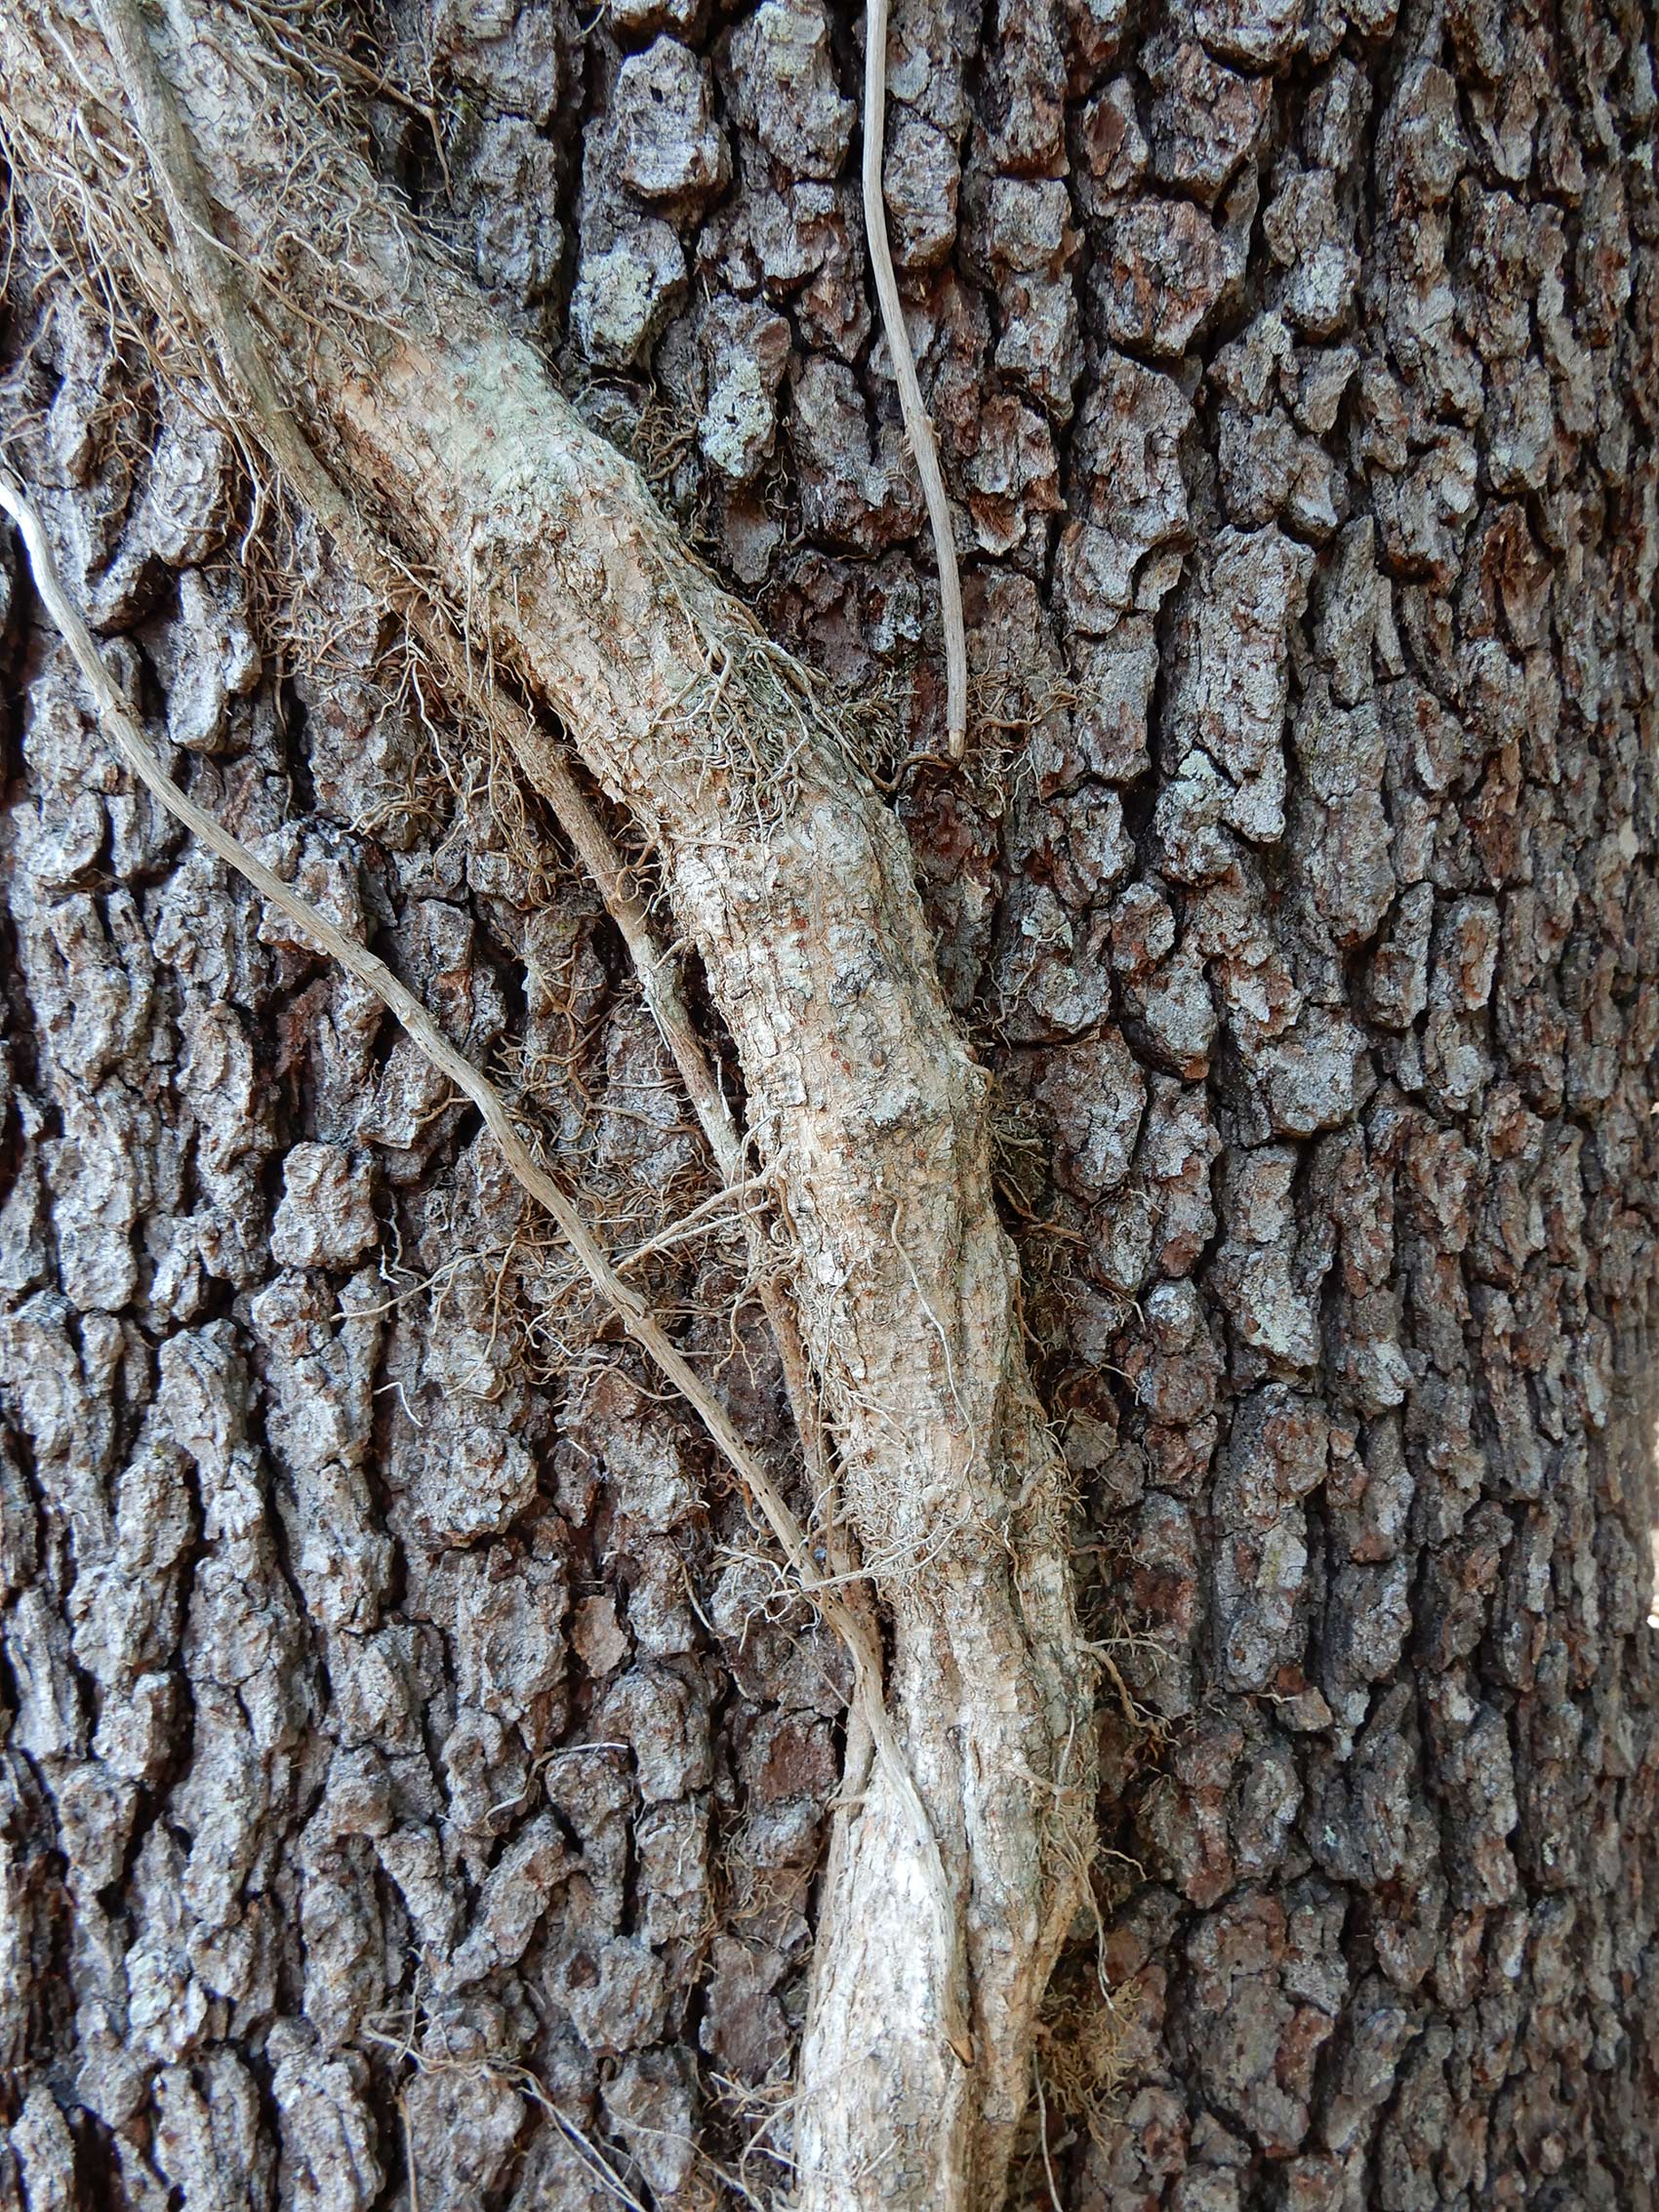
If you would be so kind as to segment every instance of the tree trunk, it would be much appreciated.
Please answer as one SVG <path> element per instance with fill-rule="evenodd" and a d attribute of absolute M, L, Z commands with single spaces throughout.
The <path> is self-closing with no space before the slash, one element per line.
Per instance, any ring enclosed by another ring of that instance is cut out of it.
<path fill-rule="evenodd" d="M 1211 2209 L 1651 2204 L 1659 1984 L 1649 1312 L 1655 1259 L 1655 93 L 1642 20 L 1357 7 L 899 6 L 888 45 L 888 221 L 959 536 L 975 675 L 967 761 L 946 766 L 936 588 L 886 348 L 872 340 L 857 192 L 860 20 L 784 0 L 731 23 L 676 0 L 622 0 L 595 25 L 547 1 L 424 0 L 305 58 L 297 20 L 207 11 L 157 34 L 229 241 L 256 278 L 307 433 L 644 829 L 708 989 L 704 1017 L 769 1175 L 850 1513 L 884 1608 L 894 1718 L 950 1880 L 945 1915 L 890 1776 L 842 1772 L 844 1659 L 761 1548 L 703 1436 L 572 1288 L 491 1144 L 364 995 L 200 855 L 119 775 L 15 559 L 7 595 L 8 1146 L 0 1238 L 8 2091 L 0 2204 L 509 2208 L 743 2201 L 924 2205 Z M 0 44 L 20 231 L 3 330 L 10 451 L 46 507 L 67 583 L 193 794 L 402 974 L 513 1100 L 622 1251 L 716 1188 L 613 931 L 510 763 L 474 764 L 390 682 L 380 614 L 304 524 L 260 525 L 227 440 L 205 425 L 183 333 L 143 323 L 98 204 L 65 212 L 56 164 L 143 163 L 104 55 L 76 13 L 19 9 Z M 641 1276 L 758 1453 L 794 1468 L 786 1400 L 727 1207 Z M 1099 1759 L 1098 1941 L 1072 1807 Z M 830 686 L 807 705 L 727 589 Z M 448 230 L 448 257 L 400 230 L 392 191 Z"/>

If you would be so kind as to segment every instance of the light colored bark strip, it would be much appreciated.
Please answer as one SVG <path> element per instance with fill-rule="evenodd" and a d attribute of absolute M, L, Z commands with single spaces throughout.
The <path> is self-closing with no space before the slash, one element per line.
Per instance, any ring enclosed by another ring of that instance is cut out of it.
<path fill-rule="evenodd" d="M 891 1611 L 893 1713 L 960 1908 L 971 2001 L 972 2067 L 951 2048 L 959 1968 L 938 1941 L 927 1850 L 885 1760 L 838 1840 L 821 1914 L 813 2005 L 801 2057 L 796 2142 L 803 2207 L 996 2205 L 1030 2084 L 1031 2041 L 1052 1960 L 1084 1892 L 1092 1828 L 1094 1665 L 1076 1619 L 1067 1542 L 1066 1476 L 1024 1370 L 1015 1259 L 995 1216 L 989 1161 L 989 1079 L 968 1055 L 945 1006 L 904 833 L 845 753 L 804 676 L 686 551 L 627 463 L 580 422 L 532 351 L 501 329 L 466 284 L 425 251 L 371 174 L 327 129 L 233 13 L 204 6 L 198 36 L 169 42 L 160 59 L 186 113 L 226 244 L 252 267 L 279 272 L 285 240 L 311 239 L 310 268 L 336 250 L 332 212 L 352 209 L 350 289 L 378 305 L 351 330 L 262 289 L 258 315 L 294 366 L 284 392 L 356 500 L 392 519 L 401 546 L 483 625 L 486 646 L 562 716 L 589 769 L 657 842 L 679 927 L 696 944 L 744 1067 L 753 1142 L 779 1179 L 799 1251 L 798 1299 L 861 1544 Z M 13 9 L 0 19 L 0 81 L 47 133 L 73 94 Z M 107 82 L 107 58 L 73 18 L 72 3 L 53 13 L 77 41 L 77 67 Z"/>
<path fill-rule="evenodd" d="M 900 396 L 902 415 L 923 491 L 936 554 L 947 667 L 948 752 L 952 761 L 962 759 L 967 720 L 967 664 L 964 616 L 951 511 L 931 422 L 919 386 L 891 257 L 883 184 L 888 0 L 867 0 L 865 87 L 863 112 L 862 192 L 867 239 L 881 317 Z"/>

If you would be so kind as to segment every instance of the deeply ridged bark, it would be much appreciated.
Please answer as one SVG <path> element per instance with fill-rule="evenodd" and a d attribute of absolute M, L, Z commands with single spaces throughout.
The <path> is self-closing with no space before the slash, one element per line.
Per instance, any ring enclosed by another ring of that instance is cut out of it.
<path fill-rule="evenodd" d="M 740 728 L 707 713 L 706 649 L 750 633 L 508 331 L 562 343 L 585 413 L 635 446 L 768 628 L 856 693 L 885 690 L 916 753 L 944 749 L 933 587 L 857 237 L 857 17 L 776 0 L 727 27 L 692 8 L 621 0 L 597 27 L 552 2 L 416 12 L 446 127 L 461 247 L 489 293 L 436 271 L 360 373 L 303 323 L 307 407 L 332 455 L 469 599 L 478 640 L 559 703 L 588 759 L 658 829 L 679 921 L 707 960 L 743 1064 L 748 1117 L 787 1178 L 809 1334 L 894 1629 L 891 1697 L 961 1896 L 973 2066 L 935 2030 L 949 1960 L 880 1782 L 845 1821 L 825 1879 L 838 1662 L 802 1615 L 769 1619 L 740 1519 L 640 1368 L 587 1353 L 554 1395 L 506 1354 L 492 1261 L 392 1312 L 366 1267 L 379 1243 L 425 1271 L 500 1247 L 522 1226 L 484 1153 L 348 993 L 182 855 L 168 831 L 113 787 L 61 667 L 14 621 L 10 663 L 22 703 L 5 859 L 20 978 L 13 998 L 4 1633 L 18 1714 L 6 1827 L 22 1964 L 1 1995 L 20 2098 L 14 2158 L 40 2198 L 515 2208 L 604 2200 L 518 2067 L 626 2172 L 635 2194 L 689 2209 L 736 2152 L 716 2078 L 817 2092 L 765 2140 L 790 2144 L 811 2202 L 995 2193 L 1073 2212 L 1653 2203 L 1656 1705 L 1649 1627 L 1657 571 L 1651 26 L 1635 13 L 1204 1 L 1132 12 L 1011 1 L 979 14 L 910 0 L 895 11 L 886 172 L 895 257 L 937 428 L 968 592 L 976 726 L 964 774 L 910 770 L 891 812 L 832 754 L 749 778 Z M 534 1096 L 579 1172 L 696 1172 L 654 1044 L 585 897 L 486 839 L 467 865 L 397 811 L 408 745 L 360 672 L 302 678 L 303 718 L 243 644 L 212 453 L 119 416 L 141 376 L 57 288 L 15 278 L 12 348 L 59 314 L 22 387 L 22 445 L 122 671 L 244 827 L 359 904 L 480 1055 L 504 1042 L 544 1079 Z M 1066 1902 L 1066 1789 L 1101 1751 L 1108 2013 L 1094 1996 L 1092 1934 L 1042 1925 Z M 216 176 L 246 245 L 289 184 L 273 148 L 238 142 Z M 1068 1558 L 986 1143 L 1084 1542 Z M 722 1384 L 760 1445 L 779 1442 L 776 1380 L 750 1330 Z M 444 186 L 421 122 L 383 106 L 375 149 L 432 208 Z M 1067 1573 L 1123 1685 L 1095 1709 L 1052 1659 L 1075 1648 Z M 206 45 L 188 60 L 202 142 L 238 111 Z M 1031 2009 L 1054 1941 L 1072 1934 L 1032 2076 Z M 694 1313 L 687 1342 L 711 1361 L 724 1332 Z"/>

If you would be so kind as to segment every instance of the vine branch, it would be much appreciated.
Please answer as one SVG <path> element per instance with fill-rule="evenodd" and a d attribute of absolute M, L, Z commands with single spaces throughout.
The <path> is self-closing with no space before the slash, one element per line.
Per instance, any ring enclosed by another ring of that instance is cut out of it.
<path fill-rule="evenodd" d="M 952 762 L 961 760 L 965 744 L 967 714 L 967 664 L 964 618 L 951 517 L 931 422 L 921 394 L 895 276 L 887 229 L 883 182 L 888 0 L 868 0 L 863 132 L 862 189 L 867 238 L 882 321 L 897 382 L 904 422 L 920 479 L 934 543 L 939 578 L 947 667 L 948 751 Z"/>
<path fill-rule="evenodd" d="M 690 1015 L 674 962 L 663 952 L 626 864 L 558 745 L 508 701 L 491 674 L 480 680 L 449 623 L 339 483 L 278 389 L 245 288 L 243 263 L 217 236 L 212 206 L 183 119 L 160 67 L 134 0 L 93 0 L 94 13 L 120 74 L 137 131 L 161 194 L 185 278 L 187 301 L 234 392 L 294 495 L 335 543 L 360 583 L 398 610 L 448 685 L 507 747 L 558 822 L 622 937 L 723 1181 L 729 1186 L 745 1175 L 745 1144 Z M 787 1295 L 761 1265 L 758 1228 L 745 1224 L 757 1293 L 777 1344 L 815 1498 L 830 1496 L 832 1478 L 798 1324 Z M 177 29 L 186 32 L 171 0 L 167 2 Z"/>

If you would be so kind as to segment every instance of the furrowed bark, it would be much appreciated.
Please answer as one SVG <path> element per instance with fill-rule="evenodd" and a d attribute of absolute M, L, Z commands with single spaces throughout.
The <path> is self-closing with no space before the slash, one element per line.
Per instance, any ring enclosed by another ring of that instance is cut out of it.
<path fill-rule="evenodd" d="M 1077 1495 L 1078 1568 L 1121 1690 L 1100 1703 L 1103 1944 L 1069 1946 L 1045 2005 L 1011 2189 L 1022 2212 L 1463 2212 L 1489 2204 L 1653 2212 L 1659 1669 L 1651 1613 L 1659 971 L 1652 22 L 1623 0 L 1438 5 L 908 0 L 894 9 L 882 181 L 898 282 L 966 566 L 978 728 L 961 775 L 905 774 L 897 793 L 950 996 L 998 1078 L 996 1176 Z M 671 1399 L 557 1300 L 567 1276 L 475 1125 L 347 982 L 129 788 L 0 531 L 0 2203 L 249 2212 L 695 2212 L 771 2192 L 791 2111 L 846 1675 Z M 858 1 L 350 1 L 252 14 L 416 197 L 513 327 L 536 332 L 782 641 L 868 695 L 912 756 L 946 749 L 935 566 L 860 236 Z M 381 949 L 477 1065 L 500 1065 L 599 1216 L 657 1247 L 647 1279 L 754 1451 L 789 1446 L 776 1364 L 739 1293 L 745 1267 L 672 1077 L 594 898 L 538 834 L 436 788 L 375 603 L 302 528 L 303 649 L 292 668 L 236 575 L 243 485 L 192 394 L 209 335 L 181 315 L 124 322 L 84 256 L 118 213 L 152 300 L 182 279 L 133 135 L 97 79 L 32 177 L 0 308 L 2 434 L 114 679 L 188 789 Z M 273 237 L 250 273 L 345 339 L 352 279 Z M 315 43 L 376 26 L 406 85 L 426 65 L 445 163 L 365 61 Z M 716 679 L 681 707 L 683 742 L 713 752 Z"/>
<path fill-rule="evenodd" d="M 679 926 L 696 945 L 741 1058 L 756 1146 L 778 1174 L 799 1248 L 799 1310 L 839 1453 L 849 1512 L 893 1622 L 892 1709 L 955 1890 L 966 1957 L 956 1958 L 931 1908 L 928 1861 L 893 1778 L 878 1764 L 832 1863 L 823 1909 L 813 2006 L 803 2046 L 796 2143 L 803 2205 L 994 2205 L 1030 2084 L 1031 2036 L 1051 1963 L 1084 1892 L 1093 1780 L 1093 1670 L 1074 1614 L 1061 1466 L 1024 1368 L 1016 1265 L 991 1202 L 986 1076 L 966 1052 L 941 992 L 905 839 L 789 664 L 685 550 L 626 461 L 580 422 L 539 363 L 401 223 L 371 177 L 311 114 L 231 17 L 160 46 L 232 247 L 258 266 L 283 231 L 326 255 L 335 210 L 351 206 L 355 285 L 379 296 L 379 317 L 340 336 L 266 292 L 259 312 L 303 370 L 286 396 L 340 482 L 385 514 L 407 552 L 469 608 L 481 639 L 562 717 L 590 771 L 657 840 Z M 38 128 L 61 121 L 75 94 L 27 10 L 0 38 L 9 100 Z M 102 53 L 69 25 L 85 74 L 119 106 Z M 964 1972 L 972 2048 L 951 2047 Z M 305 190 L 290 190 L 295 137 L 306 141 Z"/>

